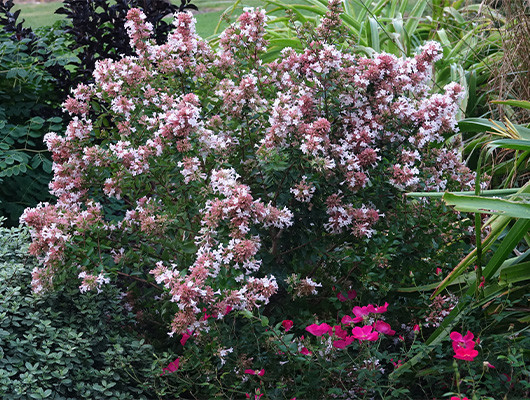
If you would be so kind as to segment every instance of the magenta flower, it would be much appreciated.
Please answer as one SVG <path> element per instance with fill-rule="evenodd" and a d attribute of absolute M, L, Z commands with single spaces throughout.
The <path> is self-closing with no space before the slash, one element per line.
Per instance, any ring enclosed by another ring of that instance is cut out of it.
<path fill-rule="evenodd" d="M 354 323 L 354 319 L 352 318 L 348 315 L 344 315 L 341 320 L 341 323 L 345 325 L 349 325 Z"/>
<path fill-rule="evenodd" d="M 373 325 L 375 330 L 386 335 L 390 335 L 391 336 L 395 335 L 396 331 L 391 329 L 390 325 L 383 321 L 379 320 Z"/>
<path fill-rule="evenodd" d="M 357 296 L 357 294 L 355 290 L 351 290 L 349 291 L 348 291 L 347 295 L 349 300 L 352 300 L 356 298 Z"/>
<path fill-rule="evenodd" d="M 304 329 L 315 336 L 321 336 L 327 333 L 330 334 L 332 333 L 332 327 L 325 323 L 323 323 L 319 325 L 315 324 L 309 325 L 309 326 Z"/>
<path fill-rule="evenodd" d="M 362 307 L 356 306 L 352 309 L 352 313 L 357 317 L 353 319 L 353 323 L 358 323 L 362 321 L 363 320 L 365 316 L 369 315 L 371 313 L 375 313 L 375 308 L 371 304 Z"/>
<path fill-rule="evenodd" d="M 478 355 L 478 351 L 473 349 L 474 348 L 465 348 L 459 347 L 461 348 L 456 349 L 454 358 L 460 359 L 466 361 L 473 361 L 476 356 Z"/>
<path fill-rule="evenodd" d="M 453 346 L 454 351 L 456 352 L 458 348 L 474 349 L 475 341 L 473 341 L 474 335 L 469 330 L 465 336 L 463 336 L 458 332 L 454 331 L 456 332 L 451 332 L 450 337 L 453 342 L 452 344 Z"/>
<path fill-rule="evenodd" d="M 344 302 L 348 300 L 347 299 L 340 291 L 337 295 L 337 297 L 340 302 Z"/>
<path fill-rule="evenodd" d="M 292 328 L 294 324 L 292 320 L 283 320 L 282 322 L 282 326 L 285 330 L 285 332 L 287 332 Z"/>
<path fill-rule="evenodd" d="M 263 369 L 262 368 L 259 372 L 258 370 L 247 369 L 243 372 L 247 374 L 254 375 L 263 376 L 265 374 L 265 370 Z"/>
<path fill-rule="evenodd" d="M 177 358 L 177 359 L 170 363 L 169 363 L 167 367 L 163 368 L 163 372 L 160 374 L 161 376 L 165 374 L 166 373 L 171 373 L 176 372 L 179 368 L 179 358 Z"/>
<path fill-rule="evenodd" d="M 182 336 L 182 337 L 180 341 L 181 345 L 184 346 L 189 338 L 191 337 L 191 335 L 187 333 L 184 333 Z"/>
<path fill-rule="evenodd" d="M 362 327 L 354 327 L 352 330 L 352 334 L 354 338 L 359 340 L 360 341 L 376 341 L 379 337 L 379 333 L 377 332 L 372 332 L 373 328 L 372 326 L 368 325 L 361 328 Z"/>
<path fill-rule="evenodd" d="M 306 348 L 307 347 L 303 347 L 300 351 L 299 353 L 305 355 L 309 355 L 313 353 Z"/>
<path fill-rule="evenodd" d="M 347 331 L 343 330 L 340 325 L 335 325 L 334 328 L 334 332 L 335 336 L 336 336 L 342 339 L 345 339 L 348 334 Z"/>
<path fill-rule="evenodd" d="M 383 313 L 387 312 L 387 309 L 389 305 L 386 301 L 385 304 L 382 306 L 376 306 L 374 311 L 372 312 L 377 313 Z"/>
<path fill-rule="evenodd" d="M 356 338 L 352 336 L 348 336 L 343 339 L 334 341 L 333 344 L 334 347 L 340 349 L 342 349 L 350 345 L 355 339 Z"/>

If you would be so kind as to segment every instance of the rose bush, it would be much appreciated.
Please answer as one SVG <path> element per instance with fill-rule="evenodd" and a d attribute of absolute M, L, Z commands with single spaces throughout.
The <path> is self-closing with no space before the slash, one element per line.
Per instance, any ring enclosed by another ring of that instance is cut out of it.
<path fill-rule="evenodd" d="M 474 175 L 461 161 L 458 142 L 445 142 L 456 130 L 455 117 L 463 88 L 456 84 L 447 85 L 444 94 L 430 94 L 432 65 L 441 58 L 441 46 L 428 41 L 412 59 L 382 53 L 370 58 L 356 55 L 340 35 L 340 2 L 331 0 L 328 12 L 317 28 L 299 33 L 304 52 L 285 49 L 277 60 L 266 64 L 259 60 L 267 45 L 263 37 L 267 17 L 263 10 L 248 10 L 221 35 L 217 51 L 196 35 L 191 13 L 176 13 L 173 31 L 165 44 L 157 45 L 152 38 L 152 28 L 139 9 L 129 11 L 127 27 L 136 56 L 97 62 L 92 85 L 79 85 L 63 106 L 73 117 L 64 135 L 50 133 L 44 138 L 53 156 L 54 178 L 49 187 L 58 202 L 27 209 L 20 220 L 32 229 L 31 252 L 41 264 L 33 270 L 33 291 L 42 294 L 70 279 L 79 279 L 80 291 L 98 291 L 111 282 L 127 291 L 127 299 L 151 339 L 166 343 L 165 332 L 182 336 L 182 347 L 189 338 L 222 361 L 214 367 L 202 360 L 210 379 L 222 371 L 228 356 L 242 386 L 250 379 L 242 372 L 251 369 L 254 380 L 267 379 L 267 367 L 250 362 L 247 344 L 238 342 L 235 348 L 222 345 L 234 330 L 221 322 L 228 315 L 237 331 L 257 335 L 251 323 L 237 317 L 238 310 L 249 318 L 256 309 L 263 309 L 262 326 L 289 320 L 289 327 L 312 326 L 310 331 L 331 334 L 316 318 L 331 321 L 354 304 L 402 302 L 397 314 L 352 329 L 349 322 L 334 330 L 335 346 L 330 340 L 330 360 L 357 340 L 371 342 L 393 334 L 398 319 L 412 335 L 412 326 L 427 315 L 424 309 L 414 315 L 405 308 L 416 300 L 399 297 L 390 289 L 421 278 L 422 283 L 436 280 L 435 271 L 448 267 L 448 255 L 460 252 L 466 222 L 440 205 L 426 202 L 407 203 L 403 199 L 404 190 L 460 190 L 473 188 Z M 296 347 L 292 361 L 303 362 L 311 352 L 289 332 L 284 348 Z M 386 306 L 356 306 L 352 312 L 361 321 L 386 311 Z M 274 329 L 259 333 L 261 345 L 266 345 Z M 274 396 L 286 396 L 280 384 Z M 218 345 L 208 342 L 207 336 L 216 337 Z M 187 360 L 179 358 L 180 372 Z M 199 354 L 191 351 L 188 361 Z M 286 386 L 290 378 L 280 379 Z M 273 357 L 268 362 L 282 362 Z"/>

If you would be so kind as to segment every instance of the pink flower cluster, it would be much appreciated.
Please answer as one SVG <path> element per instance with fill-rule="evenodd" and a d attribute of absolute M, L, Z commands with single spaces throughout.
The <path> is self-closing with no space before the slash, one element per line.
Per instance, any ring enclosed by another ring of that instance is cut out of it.
<path fill-rule="evenodd" d="M 474 347 L 478 340 L 473 342 L 474 335 L 469 330 L 465 336 L 463 336 L 457 332 L 451 332 L 450 337 L 453 340 L 452 345 L 455 352 L 454 358 L 466 361 L 473 361 L 476 356 L 478 355 L 478 351 L 474 349 Z"/>
<path fill-rule="evenodd" d="M 388 303 L 382 306 L 375 306 L 370 304 L 362 307 L 357 306 L 353 308 L 352 312 L 355 316 L 355 319 L 348 315 L 343 316 L 341 321 L 342 325 L 331 326 L 326 323 L 308 325 L 305 329 L 310 333 L 316 336 L 328 335 L 334 338 L 333 347 L 340 349 L 345 348 L 353 343 L 356 338 L 359 342 L 366 341 L 378 341 L 380 333 L 386 335 L 393 336 L 396 332 L 392 330 L 389 324 L 380 319 L 373 321 L 378 315 L 386 312 L 388 307 Z M 364 321 L 369 323 L 363 326 L 356 326 L 351 328 L 351 334 L 347 331 L 352 325 Z"/>
<path fill-rule="evenodd" d="M 419 188 L 438 189 L 451 185 L 472 186 L 473 174 L 462 164 L 457 150 L 441 148 L 444 135 L 456 129 L 455 115 L 463 88 L 451 83 L 443 94 L 429 95 L 432 64 L 442 56 L 439 44 L 427 42 L 416 57 L 408 59 L 382 53 L 368 59 L 334 45 L 330 39 L 340 24 L 338 1 L 333 0 L 312 44 L 300 52 L 286 48 L 277 60 L 264 65 L 258 57 L 267 47 L 265 36 L 266 16 L 263 10 L 248 10 L 222 34 L 218 53 L 196 35 L 192 13 L 177 13 L 167 43 L 158 46 L 152 38 L 152 29 L 140 9 L 129 10 L 126 27 L 137 56 L 97 62 L 93 84 L 78 86 L 63 105 L 72 117 L 64 135 L 49 132 L 44 139 L 54 161 L 50 192 L 58 198 L 56 205 L 44 204 L 26 210 L 20 221 L 31 228 L 33 240 L 30 250 L 42 264 L 33 271 L 33 288 L 37 293 L 52 289 L 63 272 L 82 278 L 81 290 L 98 289 L 109 278 L 101 270 L 137 269 L 128 276 L 159 287 L 176 307 L 169 334 L 209 329 L 205 314 L 221 319 L 230 310 L 250 310 L 268 303 L 279 287 L 274 276 L 263 272 L 262 265 L 266 259 L 281 265 L 290 265 L 287 255 L 306 245 L 297 243 L 298 236 L 284 240 L 290 229 L 306 229 L 299 237 L 317 237 L 323 241 L 368 239 L 377 233 L 377 223 L 386 216 L 371 202 L 374 180 L 393 191 Z M 382 319 L 348 332 L 338 328 L 333 331 L 340 347 L 350 340 L 376 340 L 379 335 L 393 332 Z M 292 271 L 305 278 L 292 283 L 295 296 L 315 295 L 320 284 L 306 271 Z M 384 306 L 354 307 L 352 320 L 362 321 L 387 310 Z M 84 265 L 80 277 L 77 265 Z"/>

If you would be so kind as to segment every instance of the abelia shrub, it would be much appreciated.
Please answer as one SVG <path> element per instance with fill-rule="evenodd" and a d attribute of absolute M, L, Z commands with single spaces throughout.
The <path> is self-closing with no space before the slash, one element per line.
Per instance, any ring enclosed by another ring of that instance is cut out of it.
<path fill-rule="evenodd" d="M 277 60 L 266 64 L 259 58 L 268 48 L 264 36 L 267 17 L 263 9 L 248 10 L 222 34 L 217 51 L 197 36 L 191 13 L 177 13 L 167 43 L 158 46 L 144 14 L 139 9 L 130 9 L 126 26 L 136 55 L 96 63 L 93 85 L 78 85 L 63 107 L 73 117 L 64 134 L 49 133 L 44 140 L 53 156 L 54 177 L 49 189 L 58 202 L 26 210 L 20 221 L 32 228 L 31 252 L 41 263 L 33 272 L 33 291 L 46 293 L 67 279 L 78 279 L 81 291 L 98 291 L 110 280 L 135 293 L 137 306 L 147 299 L 158 302 L 163 316 L 171 315 L 169 335 L 209 330 L 210 318 L 221 319 L 232 310 L 253 310 L 274 301 L 274 296 L 289 291 L 296 297 L 313 296 L 335 278 L 350 276 L 355 253 L 368 255 L 376 240 L 391 240 L 390 229 L 402 219 L 402 191 L 460 189 L 473 188 L 474 176 L 460 159 L 459 149 L 445 146 L 445 138 L 456 131 L 455 116 L 463 90 L 457 83 L 446 86 L 444 94 L 430 94 L 432 65 L 442 57 L 440 44 L 427 42 L 415 58 L 401 58 L 388 54 L 376 54 L 372 59 L 354 54 L 352 48 L 335 45 L 339 2 L 331 0 L 330 10 L 303 52 L 285 49 Z M 380 324 L 365 335 L 389 332 L 391 328 Z"/>

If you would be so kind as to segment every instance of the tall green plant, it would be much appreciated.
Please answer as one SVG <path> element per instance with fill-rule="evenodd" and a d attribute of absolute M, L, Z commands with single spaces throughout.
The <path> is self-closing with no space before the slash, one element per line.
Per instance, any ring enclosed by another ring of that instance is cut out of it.
<path fill-rule="evenodd" d="M 510 293 L 527 290 L 530 280 L 530 264 L 527 260 L 530 253 L 530 205 L 527 201 L 530 197 L 530 182 L 525 183 L 520 189 L 503 189 L 484 193 L 488 195 L 496 194 L 494 198 L 485 196 L 480 191 L 480 177 L 484 160 L 497 149 L 508 149 L 520 152 L 526 157 L 530 149 L 530 141 L 516 127 L 508 121 L 501 128 L 501 123 L 490 121 L 491 126 L 480 120 L 468 120 L 465 126 L 472 130 L 490 126 L 498 127 L 495 134 L 513 138 L 493 140 L 486 143 L 479 158 L 477 173 L 476 193 L 443 193 L 442 198 L 445 203 L 461 212 L 475 213 L 476 247 L 443 280 L 436 288 L 431 297 L 437 296 L 453 284 L 458 284 L 461 295 L 460 301 L 438 328 L 428 339 L 426 343 L 432 349 L 446 337 L 452 329 L 470 309 L 484 308 L 495 299 Z M 420 353 L 405 364 L 403 369 L 395 372 L 394 376 L 399 376 L 420 361 L 428 353 Z M 506 101 L 501 103 L 530 109 L 530 102 Z M 530 321 L 522 312 L 514 315 L 522 322 Z M 408 193 L 413 197 L 427 197 L 430 193 Z M 481 214 L 492 216 L 482 225 Z M 482 235 L 486 226 L 490 232 L 482 239 Z M 514 160 L 514 168 L 519 164 Z"/>
<path fill-rule="evenodd" d="M 0 213 L 9 218 L 9 225 L 18 224 L 18 218 L 26 206 L 49 200 L 47 188 L 51 175 L 52 163 L 46 148 L 42 142 L 42 138 L 47 131 L 63 129 L 60 106 L 61 99 L 54 87 L 54 79 L 47 68 L 56 65 L 64 65 L 70 63 L 73 56 L 65 52 L 65 39 L 61 37 L 62 28 L 57 24 L 41 37 L 31 36 L 20 38 L 15 34 L 0 32 L 0 205 Z"/>

